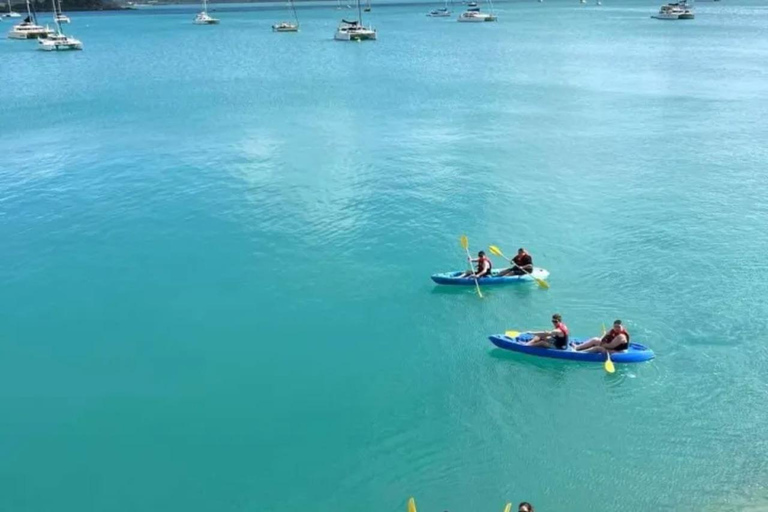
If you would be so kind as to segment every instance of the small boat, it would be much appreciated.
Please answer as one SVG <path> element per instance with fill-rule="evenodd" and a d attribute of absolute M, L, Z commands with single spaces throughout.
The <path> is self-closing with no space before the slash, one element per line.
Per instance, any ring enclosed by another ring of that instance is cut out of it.
<path fill-rule="evenodd" d="M 603 363 L 606 359 L 605 354 L 576 351 L 574 347 L 588 340 L 587 338 L 575 338 L 571 337 L 567 348 L 563 349 L 536 347 L 530 347 L 525 344 L 534 337 L 530 334 L 525 333 L 513 338 L 509 337 L 504 334 L 496 334 L 489 337 L 490 341 L 497 347 L 502 349 L 534 356 L 575 361 Z M 629 349 L 623 351 L 611 353 L 611 360 L 615 363 L 637 363 L 649 361 L 655 358 L 654 352 L 646 346 L 638 343 L 630 343 Z"/>
<path fill-rule="evenodd" d="M 219 24 L 220 20 L 212 17 L 208 14 L 207 9 L 207 0 L 203 0 L 203 10 L 197 14 L 193 21 L 194 24 L 199 25 L 212 25 Z"/>
<path fill-rule="evenodd" d="M 295 7 L 293 0 L 290 0 L 289 4 L 292 11 L 295 23 L 287 22 L 281 22 L 271 26 L 274 32 L 299 32 L 299 22 Z"/>
<path fill-rule="evenodd" d="M 580 4 L 584 5 L 585 4 L 587 3 L 587 0 L 580 0 Z"/>
<path fill-rule="evenodd" d="M 334 39 L 341 41 L 353 41 L 376 40 L 377 35 L 376 30 L 371 27 L 365 27 L 360 21 L 352 21 L 342 20 L 337 28 Z"/>
<path fill-rule="evenodd" d="M 274 32 L 298 32 L 299 28 L 298 24 L 294 24 L 289 22 L 281 22 L 271 26 Z"/>
<path fill-rule="evenodd" d="M 367 0 L 365 8 L 363 9 L 365 13 L 366 12 L 370 12 L 372 8 L 371 4 L 371 0 Z"/>
<path fill-rule="evenodd" d="M 62 12 L 61 4 L 61 0 L 56 0 L 53 2 L 54 8 L 54 21 L 60 23 L 70 23 L 71 19 Z"/>
<path fill-rule="evenodd" d="M 432 17 L 450 17 L 452 13 L 451 12 L 448 8 L 438 8 L 440 9 L 433 10 L 428 13 L 427 16 Z"/>
<path fill-rule="evenodd" d="M 517 283 L 534 282 L 534 278 L 545 280 L 549 277 L 549 272 L 542 268 L 534 268 L 533 272 L 529 275 L 518 275 L 498 276 L 500 270 L 493 270 L 491 276 L 483 277 L 477 280 L 479 284 L 483 286 L 490 285 L 512 284 Z M 459 277 L 465 272 L 461 271 L 448 272 L 434 274 L 430 277 L 436 284 L 474 286 L 475 284 L 475 279 L 471 277 Z"/>
<path fill-rule="evenodd" d="M 12 4 L 11 0 L 7 0 L 8 12 L 3 14 L 1 18 L 19 18 L 22 16 L 18 13 L 13 11 L 12 8 Z"/>

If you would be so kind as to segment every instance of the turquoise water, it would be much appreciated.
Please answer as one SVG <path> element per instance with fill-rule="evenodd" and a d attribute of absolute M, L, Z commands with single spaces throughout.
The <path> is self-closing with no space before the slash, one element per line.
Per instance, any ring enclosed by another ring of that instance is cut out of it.
<path fill-rule="evenodd" d="M 768 262 L 768 148 L 768 8 L 740 1 L 698 4 L 695 22 L 673 23 L 649 20 L 659 1 L 606 2 L 602 8 L 551 0 L 498 5 L 499 23 L 470 25 L 423 16 L 434 5 L 375 7 L 370 17 L 381 38 L 372 44 L 340 44 L 331 39 L 341 13 L 332 8 L 302 9 L 300 34 L 272 34 L 268 28 L 288 11 L 220 7 L 218 28 L 191 25 L 194 9 L 75 14 L 68 30 L 86 44 L 82 53 L 42 54 L 30 43 L 0 40 L 0 348 L 0 511 L 401 511 L 412 494 L 422 511 L 491 511 L 525 498 L 542 511 L 755 510 L 768 508 L 768 385 Z M 576 334 L 592 335 L 617 316 L 658 353 L 656 361 L 607 374 L 598 366 L 538 360 L 494 350 L 485 336 L 506 329 L 542 328 L 557 310 Z M 552 274 L 550 291 L 528 286 L 487 289 L 481 301 L 472 290 L 433 287 L 428 275 L 464 266 L 459 235 L 468 234 L 472 251 L 492 243 L 509 252 L 525 245 Z"/>

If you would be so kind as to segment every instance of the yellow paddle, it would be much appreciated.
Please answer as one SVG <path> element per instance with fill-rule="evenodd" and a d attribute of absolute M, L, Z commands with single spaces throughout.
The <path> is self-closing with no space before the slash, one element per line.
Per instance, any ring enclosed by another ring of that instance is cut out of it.
<path fill-rule="evenodd" d="M 615 368 L 613 363 L 610 357 L 610 353 L 609 353 L 606 348 L 606 360 L 604 364 L 604 369 L 605 367 L 606 372 L 611 373 L 611 374 L 615 372 Z M 602 324 L 602 331 L 604 337 L 606 333 L 606 331 L 605 326 L 606 325 Z"/>
<path fill-rule="evenodd" d="M 541 288 L 548 289 L 550 287 L 548 283 L 542 279 L 536 277 L 529 273 L 524 269 L 515 264 L 512 260 L 507 258 L 497 246 L 491 245 L 489 248 L 492 253 L 505 259 L 508 259 L 515 267 L 519 268 L 526 274 L 532 277 Z"/>
<path fill-rule="evenodd" d="M 466 235 L 462 235 L 460 239 L 460 243 L 465 250 L 468 258 L 471 260 L 471 257 L 469 252 L 468 245 L 468 239 Z M 477 292 L 480 298 L 483 298 L 479 285 L 477 278 L 474 274 L 471 265 L 471 261 L 470 262 L 470 271 L 472 271 L 476 287 Z"/>
<path fill-rule="evenodd" d="M 504 512 L 510 512 L 512 505 L 512 503 L 507 503 L 505 507 Z"/>
<path fill-rule="evenodd" d="M 417 511 L 414 498 L 412 496 L 408 501 L 407 508 L 408 512 L 417 512 Z"/>
<path fill-rule="evenodd" d="M 505 332 L 505 335 L 510 338 L 517 338 L 519 335 L 520 337 L 521 332 L 512 330 L 510 330 Z"/>

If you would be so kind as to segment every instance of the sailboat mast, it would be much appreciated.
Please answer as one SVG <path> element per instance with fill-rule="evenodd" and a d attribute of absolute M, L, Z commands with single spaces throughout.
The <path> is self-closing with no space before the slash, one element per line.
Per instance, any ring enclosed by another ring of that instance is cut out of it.
<path fill-rule="evenodd" d="M 203 0 L 203 13 L 204 11 L 207 15 L 207 0 Z"/>
<path fill-rule="evenodd" d="M 62 34 L 62 32 L 60 22 L 58 16 L 56 12 L 56 6 L 57 0 L 52 0 L 53 7 L 54 11 L 54 22 L 57 30 L 57 34 Z"/>
<path fill-rule="evenodd" d="M 363 23 L 362 12 L 361 4 L 361 0 L 357 0 L 358 13 L 359 17 L 360 24 L 362 27 Z"/>
<path fill-rule="evenodd" d="M 292 9 L 297 26 L 299 25 L 299 22 L 296 9 L 295 6 L 294 0 L 290 0 L 290 4 Z"/>

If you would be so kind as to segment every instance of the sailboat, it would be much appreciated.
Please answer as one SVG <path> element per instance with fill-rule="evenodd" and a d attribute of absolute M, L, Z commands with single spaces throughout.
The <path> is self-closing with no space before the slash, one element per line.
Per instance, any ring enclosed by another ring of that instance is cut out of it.
<path fill-rule="evenodd" d="M 462 22 L 493 22 L 497 21 L 497 18 L 493 12 L 493 7 L 492 0 L 489 0 L 489 2 L 491 13 L 482 13 L 477 3 L 473 1 L 468 4 L 468 9 L 457 18 L 457 21 Z"/>
<path fill-rule="evenodd" d="M 272 26 L 273 31 L 278 32 L 299 32 L 299 22 L 295 7 L 294 0 L 289 0 L 290 7 L 292 10 L 294 17 L 295 23 L 287 22 L 281 22 Z"/>
<path fill-rule="evenodd" d="M 54 16 L 54 20 L 56 28 L 55 34 L 49 36 L 45 39 L 40 39 L 38 49 L 45 51 L 82 50 L 83 46 L 80 41 L 63 33 L 58 16 Z M 54 11 L 55 13 L 57 0 L 52 0 Z"/>
<path fill-rule="evenodd" d="M 29 0 L 26 0 L 27 16 L 22 22 L 14 26 L 7 36 L 12 39 L 38 39 L 48 37 L 54 33 L 51 29 L 37 24 L 36 16 L 32 11 Z"/>
<path fill-rule="evenodd" d="M 367 0 L 366 7 L 364 8 L 364 12 L 370 12 L 371 10 L 371 0 Z"/>
<path fill-rule="evenodd" d="M 12 5 L 11 0 L 7 0 L 8 9 L 8 13 L 4 13 L 1 18 L 20 18 L 21 16 L 20 14 L 13 11 L 12 9 Z"/>
<path fill-rule="evenodd" d="M 342 41 L 352 41 L 375 40 L 377 36 L 376 30 L 369 26 L 367 27 L 363 25 L 361 0 L 357 0 L 358 16 L 358 20 L 350 21 L 342 19 L 333 38 Z"/>
<path fill-rule="evenodd" d="M 443 8 L 436 9 L 431 11 L 426 16 L 433 17 L 450 17 L 452 13 L 450 9 L 449 10 L 448 0 L 445 0 L 445 4 Z"/>
<path fill-rule="evenodd" d="M 212 17 L 208 14 L 207 9 L 207 0 L 203 0 L 203 10 L 195 16 L 193 23 L 199 25 L 208 25 L 219 24 L 220 20 Z"/>
<path fill-rule="evenodd" d="M 63 14 L 61 4 L 61 0 L 54 0 L 53 5 L 54 3 L 54 15 L 55 21 L 58 21 L 60 23 L 70 23 L 71 21 L 69 17 Z"/>

